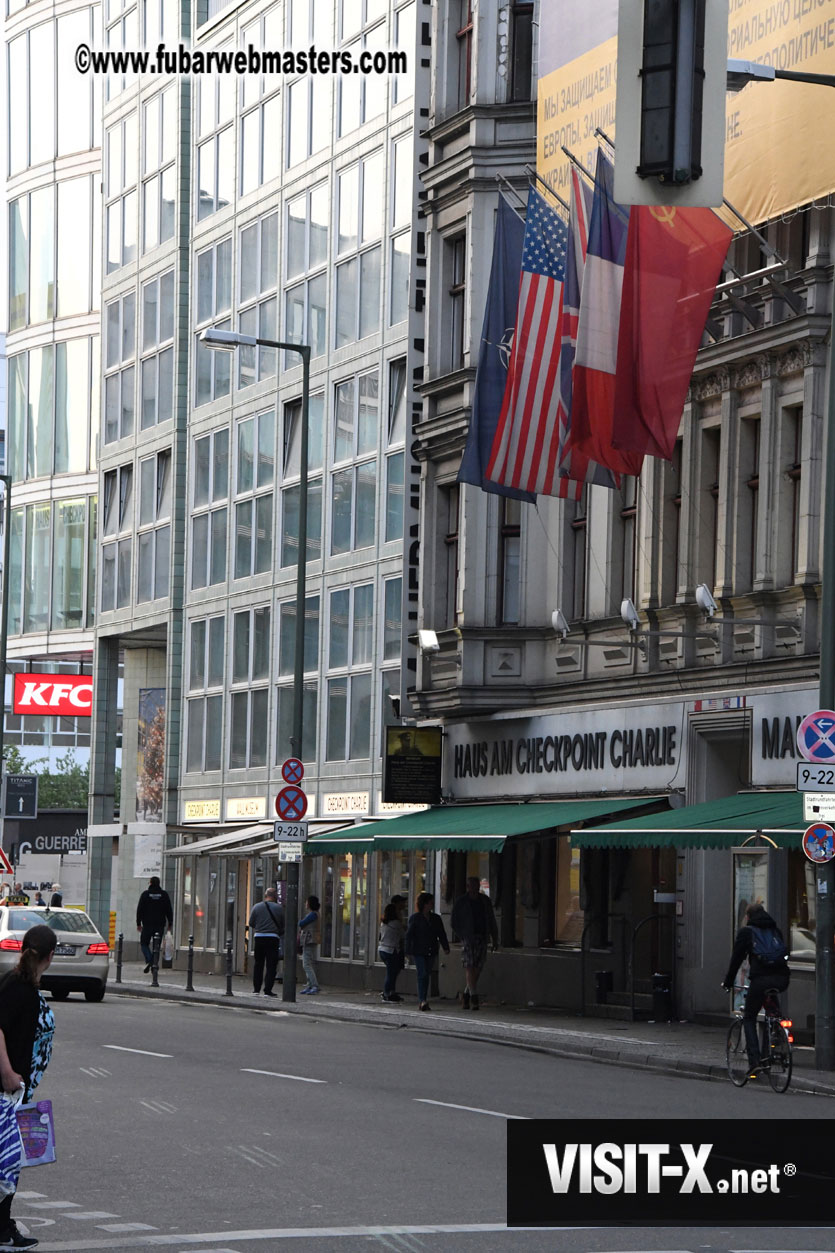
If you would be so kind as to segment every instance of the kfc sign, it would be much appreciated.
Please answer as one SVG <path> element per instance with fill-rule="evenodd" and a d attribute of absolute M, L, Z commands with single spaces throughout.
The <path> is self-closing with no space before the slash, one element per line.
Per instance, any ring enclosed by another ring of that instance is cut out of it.
<path fill-rule="evenodd" d="M 48 674 L 17 673 L 14 677 L 13 710 L 14 714 L 46 714 L 59 716 L 91 716 L 93 683 L 91 676 L 63 676 Z"/>

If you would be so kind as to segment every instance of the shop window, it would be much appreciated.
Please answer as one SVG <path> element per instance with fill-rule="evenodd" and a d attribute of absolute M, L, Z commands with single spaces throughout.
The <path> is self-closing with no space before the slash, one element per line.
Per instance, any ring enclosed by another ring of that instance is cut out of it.
<path fill-rule="evenodd" d="M 816 953 L 817 898 L 816 867 L 799 848 L 787 852 L 788 884 L 789 954 L 791 961 L 815 962 Z"/>

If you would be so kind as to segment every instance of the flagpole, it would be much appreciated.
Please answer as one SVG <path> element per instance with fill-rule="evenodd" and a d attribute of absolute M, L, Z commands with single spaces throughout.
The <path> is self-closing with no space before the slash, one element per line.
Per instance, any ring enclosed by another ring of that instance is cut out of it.
<path fill-rule="evenodd" d="M 497 184 L 504 184 L 513 195 L 519 198 L 520 202 L 524 203 L 521 196 L 511 182 L 505 176 L 500 173 L 496 173 L 494 177 Z M 511 203 L 506 195 L 505 199 L 512 210 L 521 221 L 525 220 L 523 215 L 517 207 L 517 206 Z"/>
<path fill-rule="evenodd" d="M 593 186 L 595 182 L 595 177 L 566 146 L 561 146 L 561 150 L 569 159 L 586 177 Z"/>
<path fill-rule="evenodd" d="M 529 178 L 535 182 L 541 184 L 544 190 L 552 196 L 567 213 L 570 213 L 569 204 L 562 199 L 539 174 L 527 164 L 524 168 Z M 497 175 L 497 178 L 501 176 Z"/>

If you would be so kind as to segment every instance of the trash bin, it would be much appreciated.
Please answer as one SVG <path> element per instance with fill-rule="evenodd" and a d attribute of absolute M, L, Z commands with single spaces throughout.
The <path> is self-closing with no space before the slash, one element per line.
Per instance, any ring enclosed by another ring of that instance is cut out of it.
<path fill-rule="evenodd" d="M 597 1004 L 606 1004 L 608 995 L 613 991 L 613 972 L 610 970 L 602 970 L 595 972 L 595 999 Z"/>
<path fill-rule="evenodd" d="M 656 1021 L 671 1021 L 673 1016 L 672 995 L 672 977 L 670 973 L 656 972 L 653 976 L 652 982 L 653 1016 Z"/>

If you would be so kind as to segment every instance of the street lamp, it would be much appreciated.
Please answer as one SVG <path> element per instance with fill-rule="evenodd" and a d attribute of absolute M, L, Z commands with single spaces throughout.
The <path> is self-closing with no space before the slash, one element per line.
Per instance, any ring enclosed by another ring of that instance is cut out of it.
<path fill-rule="evenodd" d="M 264 347 L 299 354 L 303 368 L 300 446 L 300 475 L 296 602 L 296 625 L 294 659 L 294 691 L 291 745 L 293 755 L 302 760 L 304 652 L 304 622 L 306 590 L 309 414 L 310 346 L 261 338 L 231 331 L 208 328 L 200 334 L 199 340 L 210 349 L 232 351 L 240 347 Z M 297 863 L 288 863 L 286 869 L 285 932 L 285 954 L 282 993 L 283 1001 L 296 1002 L 296 964 L 295 939 L 298 923 L 299 868 Z M 279 413 L 278 392 L 276 388 L 276 419 Z M 278 384 L 278 364 L 276 374 Z"/>

